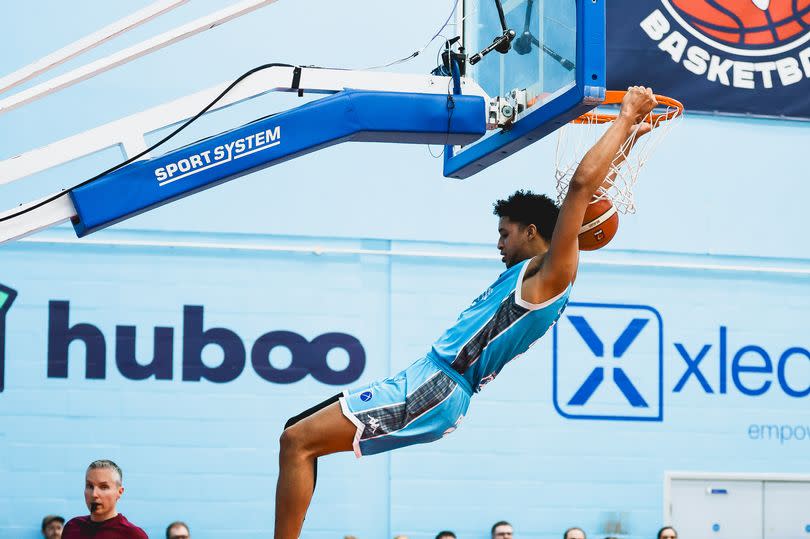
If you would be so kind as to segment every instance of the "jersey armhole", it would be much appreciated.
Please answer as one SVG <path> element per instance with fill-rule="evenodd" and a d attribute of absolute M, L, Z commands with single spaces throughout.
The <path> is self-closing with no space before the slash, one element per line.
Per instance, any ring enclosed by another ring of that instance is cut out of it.
<path fill-rule="evenodd" d="M 515 303 L 520 306 L 531 311 L 542 309 L 556 302 L 570 291 L 572 284 L 572 282 L 559 294 L 541 303 L 537 304 L 526 301 L 522 297 L 522 286 L 525 273 L 530 263 L 531 259 L 529 259 L 524 265 L 520 272 L 515 289 Z"/>

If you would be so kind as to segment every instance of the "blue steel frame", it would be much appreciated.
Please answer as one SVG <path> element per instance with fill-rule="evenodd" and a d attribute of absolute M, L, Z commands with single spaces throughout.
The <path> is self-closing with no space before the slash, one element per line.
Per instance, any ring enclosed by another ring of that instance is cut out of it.
<path fill-rule="evenodd" d="M 69 193 L 78 215 L 73 221 L 76 234 L 81 237 L 141 213 L 230 180 L 326 147 L 347 141 L 434 144 L 466 144 L 478 139 L 486 132 L 486 106 L 481 96 L 345 90 L 294 109 L 260 119 L 246 125 L 175 150 L 157 158 L 137 161 L 86 185 L 74 189 Z"/>
<path fill-rule="evenodd" d="M 605 9 L 606 0 L 576 0 L 576 78 L 575 86 L 548 103 L 538 107 L 517 122 L 508 130 L 502 130 L 455 155 L 453 146 L 447 145 L 445 149 L 444 176 L 460 179 L 465 179 L 506 158 L 547 135 L 595 107 L 604 100 L 606 88 L 605 75 L 606 52 Z"/>

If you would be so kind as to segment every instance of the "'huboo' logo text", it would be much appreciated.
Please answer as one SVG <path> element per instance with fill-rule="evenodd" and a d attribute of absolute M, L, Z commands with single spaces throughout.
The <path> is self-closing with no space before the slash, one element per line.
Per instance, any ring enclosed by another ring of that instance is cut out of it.
<path fill-rule="evenodd" d="M 17 294 L 17 291 L 0 284 L 0 393 L 3 393 L 5 382 L 5 335 L 6 337 L 5 324 L 6 316 Z"/>
<path fill-rule="evenodd" d="M 685 33 L 673 28 L 673 23 L 662 10 L 656 9 L 639 24 L 649 38 L 658 42 L 658 48 L 667 53 L 673 62 L 680 64 L 691 73 L 704 77 L 709 81 L 736 88 L 753 90 L 789 86 L 810 78 L 810 47 L 805 48 L 796 53 L 791 51 L 810 40 L 810 31 L 788 44 L 772 48 L 749 48 L 732 47 L 715 42 L 708 36 L 702 34 L 682 20 L 669 4 L 664 0 L 672 18 L 683 27 L 684 31 L 720 53 L 716 54 L 700 46 L 694 44 Z M 720 55 L 725 53 L 734 55 L 761 58 L 767 61 L 747 61 L 728 58 Z"/>
<path fill-rule="evenodd" d="M 210 150 L 205 150 L 155 169 L 154 173 L 159 185 L 163 186 L 201 172 L 279 145 L 281 141 L 281 129 L 279 125 L 272 128 L 252 134 L 218 146 Z"/>

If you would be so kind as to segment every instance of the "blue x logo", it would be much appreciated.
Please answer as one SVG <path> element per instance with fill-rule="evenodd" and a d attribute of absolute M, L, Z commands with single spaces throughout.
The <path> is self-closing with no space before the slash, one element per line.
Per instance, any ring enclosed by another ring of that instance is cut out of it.
<path fill-rule="evenodd" d="M 567 418 L 654 421 L 662 421 L 662 355 L 663 349 L 662 322 L 659 314 L 652 308 L 643 306 L 571 303 L 554 331 L 554 403 L 559 413 Z"/>
<path fill-rule="evenodd" d="M 604 357 L 604 346 L 601 340 L 593 330 L 586 319 L 581 316 L 568 316 L 569 320 L 596 357 Z M 635 407 L 645 407 L 649 406 L 621 367 L 613 367 L 613 381 L 631 405 Z M 570 405 L 580 406 L 586 404 L 587 402 L 604 380 L 604 367 L 596 367 L 568 403 Z M 634 318 L 615 342 L 613 348 L 613 357 L 619 359 L 648 323 L 649 319 Z"/>

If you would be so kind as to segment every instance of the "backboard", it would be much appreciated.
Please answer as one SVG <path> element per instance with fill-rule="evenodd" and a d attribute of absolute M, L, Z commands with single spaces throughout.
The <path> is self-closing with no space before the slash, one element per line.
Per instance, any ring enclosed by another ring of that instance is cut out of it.
<path fill-rule="evenodd" d="M 466 178 L 538 140 L 602 102 L 605 92 L 605 0 L 462 0 L 458 19 L 464 49 L 468 56 L 466 77 L 475 81 L 492 99 L 490 117 L 502 119 L 505 104 L 515 113 L 508 127 L 493 129 L 483 138 L 467 146 L 446 147 L 444 175 L 455 178 Z M 507 32 L 514 31 L 509 50 L 504 53 L 494 50 L 482 56 L 476 56 L 505 33 L 498 9 L 502 10 Z"/>

